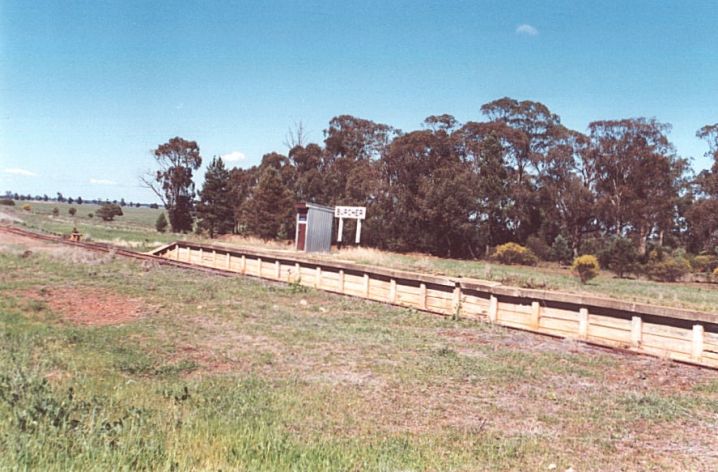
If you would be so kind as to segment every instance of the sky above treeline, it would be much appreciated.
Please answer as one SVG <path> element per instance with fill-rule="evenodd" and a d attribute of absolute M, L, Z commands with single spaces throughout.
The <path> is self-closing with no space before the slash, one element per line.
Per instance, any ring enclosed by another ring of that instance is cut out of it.
<path fill-rule="evenodd" d="M 569 127 L 583 132 L 593 120 L 646 116 L 673 124 L 671 139 L 682 157 L 691 157 L 696 171 L 708 167 L 707 145 L 694 136 L 698 128 L 718 121 L 718 12 L 714 1 L 401 1 L 325 2 L 303 1 L 229 2 L 93 0 L 73 2 L 0 0 L 0 191 L 116 199 L 149 202 L 157 200 L 138 184 L 138 176 L 154 166 L 150 150 L 174 136 L 197 140 L 206 163 L 215 155 L 225 156 L 229 166 L 247 167 L 259 163 L 263 154 L 273 151 L 288 152 L 284 143 L 288 129 L 301 120 L 311 141 L 322 142 L 323 132 L 332 116 L 348 114 L 392 125 L 405 131 L 419 129 L 425 116 L 449 112 L 462 122 L 482 119 L 480 105 L 503 96 L 544 102 Z M 195 181 L 202 182 L 203 168 Z"/>

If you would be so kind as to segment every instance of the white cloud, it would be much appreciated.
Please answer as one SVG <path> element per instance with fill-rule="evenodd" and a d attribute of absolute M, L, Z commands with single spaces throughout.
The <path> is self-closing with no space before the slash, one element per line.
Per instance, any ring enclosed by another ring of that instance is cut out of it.
<path fill-rule="evenodd" d="M 228 153 L 220 156 L 224 161 L 229 162 L 236 162 L 245 160 L 246 158 L 245 154 L 239 151 L 235 151 Z"/>
<path fill-rule="evenodd" d="M 527 24 L 522 24 L 518 26 L 517 27 L 515 31 L 518 34 L 526 35 L 531 36 L 537 36 L 539 33 L 538 29 L 531 25 Z"/>
<path fill-rule="evenodd" d="M 88 183 L 95 185 L 116 185 L 116 182 L 113 181 L 108 179 L 100 179 L 90 178 Z"/>
<path fill-rule="evenodd" d="M 4 168 L 3 172 L 8 174 L 26 176 L 37 176 L 37 174 L 28 170 L 19 168 Z"/>

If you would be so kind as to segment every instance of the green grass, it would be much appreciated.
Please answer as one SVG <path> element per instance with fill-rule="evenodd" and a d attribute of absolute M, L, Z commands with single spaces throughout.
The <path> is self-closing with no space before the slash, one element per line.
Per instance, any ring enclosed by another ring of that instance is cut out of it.
<path fill-rule="evenodd" d="M 165 268 L 145 269 L 124 259 L 89 265 L 37 253 L 23 259 L 12 251 L 0 254 L 0 412 L 0 470 L 540 470 L 557 463 L 558 469 L 598 470 L 715 469 L 718 441 L 710 432 L 718 402 L 716 373 L 634 356 L 620 356 L 597 350 L 576 350 L 564 342 L 486 325 L 445 319 L 410 310 L 239 278 L 223 278 Z M 118 325 L 90 326 L 69 323 L 61 311 L 53 310 L 52 294 L 60 288 L 76 291 L 75 310 L 110 293 L 143 302 L 141 317 Z M 674 444 L 685 449 L 663 450 L 664 444 Z"/>

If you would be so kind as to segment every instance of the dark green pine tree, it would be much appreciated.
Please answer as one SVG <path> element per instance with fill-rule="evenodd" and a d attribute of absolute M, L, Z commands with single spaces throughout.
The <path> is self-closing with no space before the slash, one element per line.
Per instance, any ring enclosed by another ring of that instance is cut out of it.
<path fill-rule="evenodd" d="M 249 234 L 265 239 L 276 239 L 288 238 L 294 235 L 289 234 L 293 222 L 294 206 L 294 198 L 292 193 L 283 182 L 279 172 L 275 167 L 267 166 L 261 172 L 256 186 L 250 198 L 246 201 L 242 212 L 244 226 Z"/>
<path fill-rule="evenodd" d="M 221 158 L 215 157 L 210 163 L 205 174 L 205 181 L 199 195 L 200 199 L 197 208 L 198 225 L 200 229 L 208 232 L 210 237 L 220 234 L 231 233 L 234 227 L 234 216 L 230 186 L 230 173 L 225 167 Z"/>
<path fill-rule="evenodd" d="M 161 213 L 160 213 L 155 223 L 156 230 L 161 233 L 164 233 L 166 230 L 168 225 L 168 221 L 167 220 L 164 212 L 163 212 Z"/>

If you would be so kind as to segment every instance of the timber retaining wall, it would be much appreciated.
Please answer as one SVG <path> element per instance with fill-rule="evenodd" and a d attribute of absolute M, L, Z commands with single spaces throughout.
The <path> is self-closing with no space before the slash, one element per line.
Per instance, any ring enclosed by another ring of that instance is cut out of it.
<path fill-rule="evenodd" d="M 334 261 L 322 261 L 291 254 L 239 249 L 188 242 L 176 242 L 158 248 L 152 254 L 169 259 L 281 282 L 290 283 L 449 316 L 479 320 L 547 335 L 574 339 L 598 345 L 621 349 L 714 368 L 718 368 L 718 314 L 643 304 L 629 303 L 609 298 L 567 293 L 510 287 L 497 283 L 459 277 L 440 276 Z"/>

